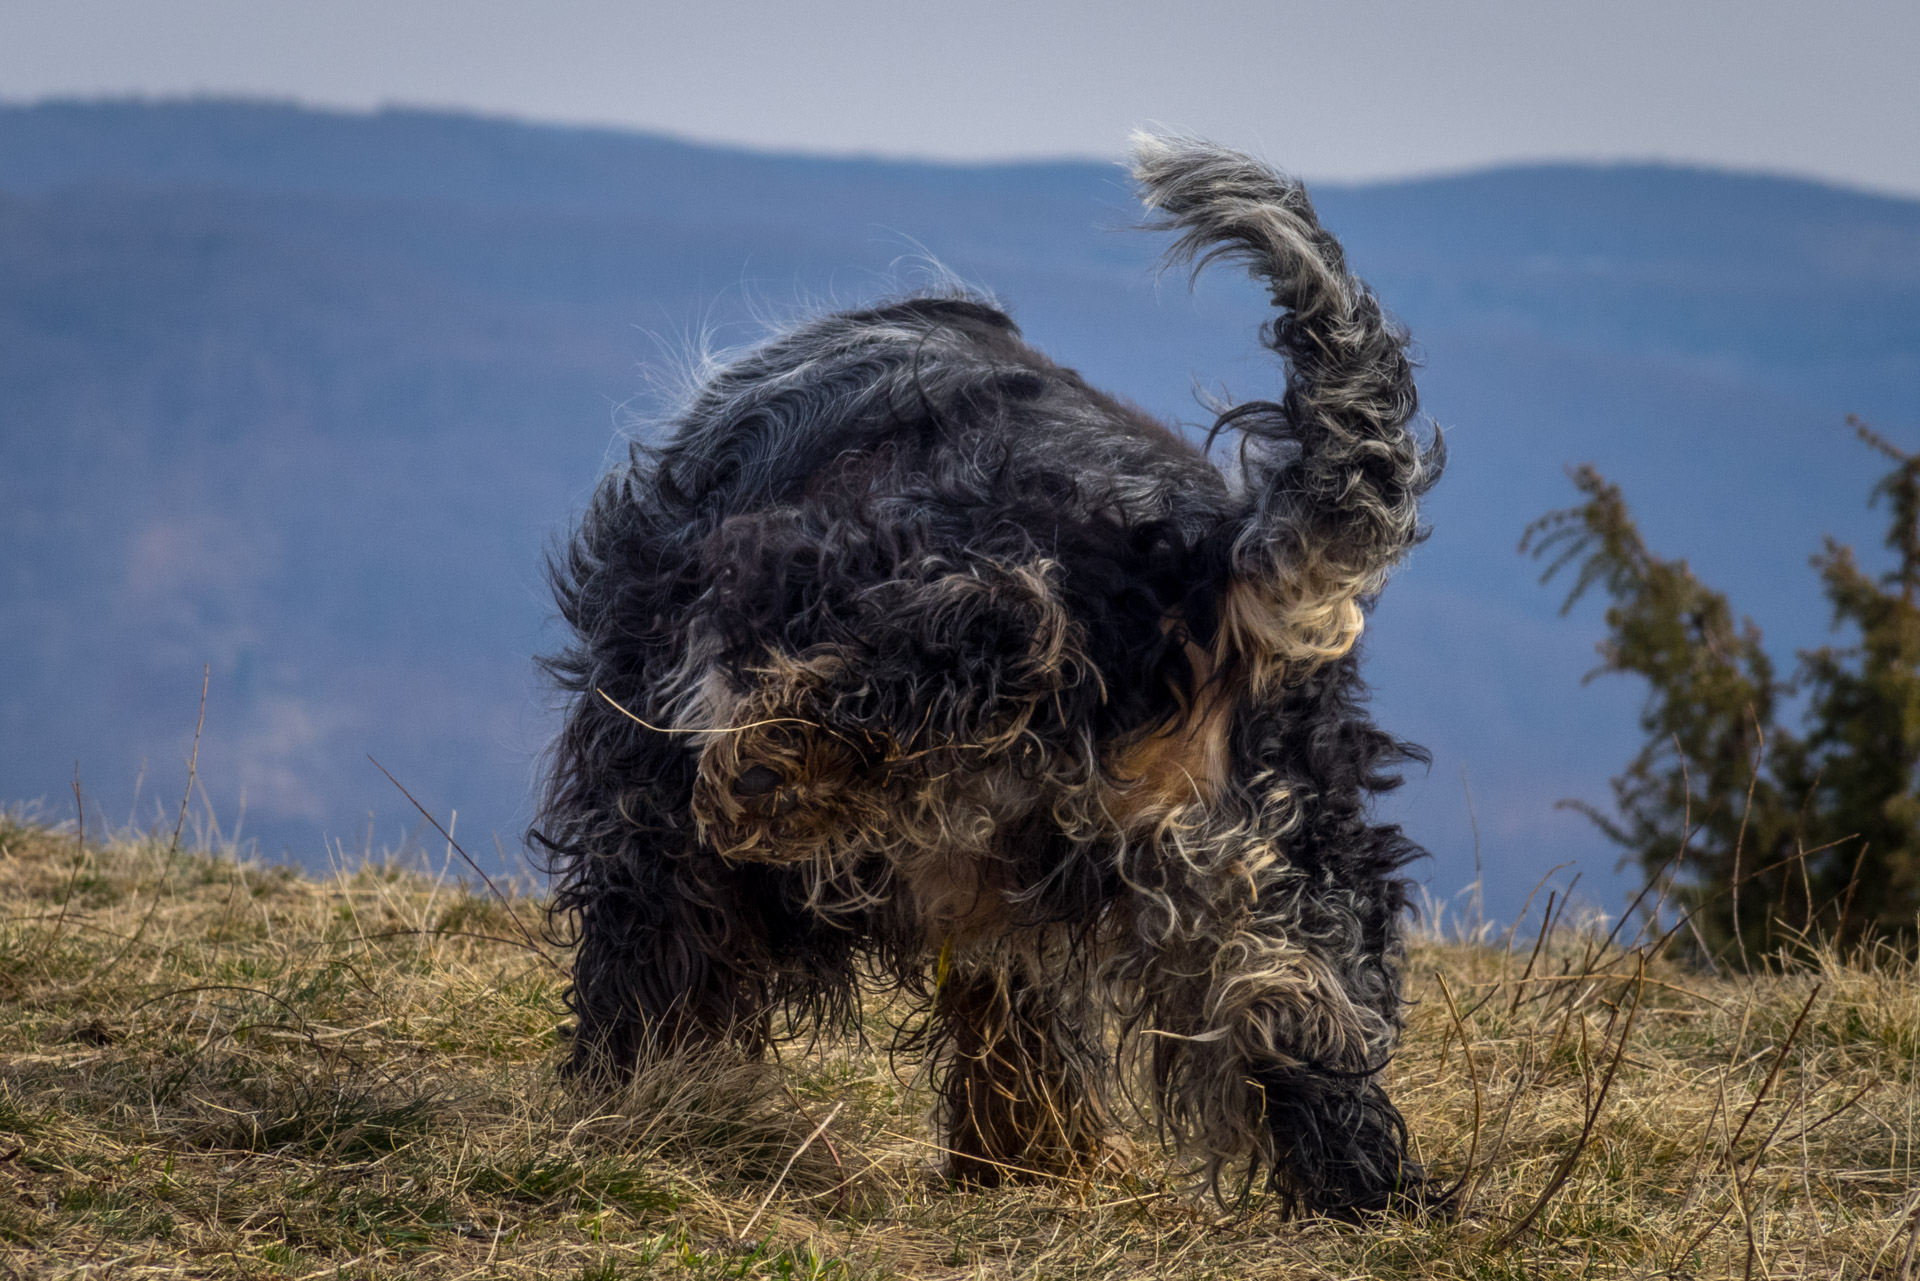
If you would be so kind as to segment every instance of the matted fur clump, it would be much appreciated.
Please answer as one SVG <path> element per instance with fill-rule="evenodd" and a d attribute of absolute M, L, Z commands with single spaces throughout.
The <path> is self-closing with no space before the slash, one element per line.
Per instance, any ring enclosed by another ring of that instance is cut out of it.
<path fill-rule="evenodd" d="M 644 1060 L 709 1044 L 761 1052 L 774 1036 L 856 1028 L 861 992 L 891 984 L 920 1012 L 902 1035 L 932 1058 L 952 1174 L 985 1183 L 1095 1163 L 1119 1100 L 1141 1101 L 1219 1190 L 1264 1180 L 1307 1210 L 1346 1214 L 1432 1200 L 1378 1078 L 1402 1025 L 1403 866 L 1420 852 L 1396 827 L 1370 822 L 1367 804 L 1417 752 L 1368 720 L 1355 652 L 1367 604 L 1420 533 L 1416 503 L 1440 471 L 1439 439 L 1419 440 L 1406 339 L 1355 277 L 1300 186 L 1242 154 L 1181 138 L 1137 138 L 1134 176 L 1184 262 L 1234 257 L 1269 285 L 1279 314 L 1262 336 L 1286 365 L 1285 393 L 1220 415 L 1241 446 L 1229 473 L 1167 426 L 1097 391 L 1026 344 L 1004 312 L 976 296 L 927 296 L 811 320 L 779 334 L 710 377 L 665 436 L 604 478 L 553 576 L 574 644 L 546 664 L 571 699 L 535 834 L 552 859 L 558 918 L 576 933 L 574 1069 L 617 1077 Z"/>

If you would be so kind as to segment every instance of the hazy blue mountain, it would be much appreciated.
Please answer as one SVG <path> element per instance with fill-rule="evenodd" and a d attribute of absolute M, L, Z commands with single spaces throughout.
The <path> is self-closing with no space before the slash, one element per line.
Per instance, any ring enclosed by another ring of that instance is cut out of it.
<path fill-rule="evenodd" d="M 1254 291 L 1222 276 L 1194 294 L 1151 271 L 1159 242 L 1141 233 L 1120 171 L 1098 164 L 951 166 L 754 154 L 613 131 L 565 129 L 414 111 L 345 116 L 252 102 L 60 104 L 0 110 L 0 797 L 64 802 L 76 759 L 89 796 L 123 820 L 145 760 L 142 811 L 178 802 L 204 662 L 213 668 L 200 773 L 215 810 L 292 858 L 394 843 L 413 820 L 368 753 L 480 845 L 515 852 L 548 719 L 529 657 L 551 642 L 540 560 L 625 434 L 645 434 L 699 348 L 740 344 L 798 308 L 860 301 L 932 278 L 931 261 L 1007 301 L 1034 341 L 1100 383 L 1183 423 L 1207 421 L 1196 388 L 1260 396 L 1278 380 L 1252 341 L 1264 311 Z M 1579 685 L 1599 630 L 1597 606 L 1564 621 L 1513 545 L 1529 519 L 1569 498 L 1563 466 L 1590 459 L 1625 485 L 1656 545 L 1683 554 L 1765 627 L 1781 658 L 1825 638 L 1827 618 L 1804 560 L 1828 530 L 1877 551 L 1879 521 L 1862 503 L 1877 467 L 1841 426 L 1852 410 L 1902 442 L 1920 441 L 1920 205 L 1797 181 L 1652 166 L 1543 166 L 1317 192 L 1325 217 L 1421 346 L 1427 408 L 1447 428 L 1453 466 L 1430 507 L 1435 533 L 1386 596 L 1370 643 L 1381 718 L 1437 751 L 1395 809 L 1439 856 L 1427 872 L 1445 894 L 1472 878 L 1471 783 L 1493 909 L 1512 908 L 1545 869 L 1570 858 L 1608 885 L 1614 855 L 1554 800 L 1596 798 L 1633 747 L 1637 689 Z"/>

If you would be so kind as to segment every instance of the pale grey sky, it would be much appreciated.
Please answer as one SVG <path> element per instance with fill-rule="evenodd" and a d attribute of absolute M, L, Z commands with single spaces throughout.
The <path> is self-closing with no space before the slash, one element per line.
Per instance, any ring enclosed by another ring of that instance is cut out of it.
<path fill-rule="evenodd" d="M 763 147 L 958 158 L 1117 154 L 1130 126 L 1159 121 L 1251 147 L 1312 178 L 1367 178 L 1544 158 L 1653 158 L 1799 173 L 1920 196 L 1920 0 L 1206 0 L 1049 3 L 1044 0 L 685 0 L 0 0 L 0 100 L 20 101 L 55 95 L 248 93 L 336 106 L 434 105 L 552 121 L 618 124 Z"/>

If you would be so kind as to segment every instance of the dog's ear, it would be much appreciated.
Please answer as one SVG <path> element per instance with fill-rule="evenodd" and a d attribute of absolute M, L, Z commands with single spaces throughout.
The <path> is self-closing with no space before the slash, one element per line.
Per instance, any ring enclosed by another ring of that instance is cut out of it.
<path fill-rule="evenodd" d="M 887 777 L 877 767 L 895 751 L 884 737 L 835 725 L 834 707 L 842 691 L 859 683 L 857 662 L 837 647 L 821 646 L 801 657 L 770 653 L 748 676 L 749 689 L 726 704 L 726 716 L 699 735 L 698 766 L 690 807 L 701 843 L 726 859 L 773 863 L 824 861 L 873 845 L 884 835 Z"/>

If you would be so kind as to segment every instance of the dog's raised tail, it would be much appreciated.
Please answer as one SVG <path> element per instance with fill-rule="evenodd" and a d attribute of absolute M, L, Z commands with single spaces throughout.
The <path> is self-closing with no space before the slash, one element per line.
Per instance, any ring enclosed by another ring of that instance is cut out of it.
<path fill-rule="evenodd" d="M 1239 404 L 1221 414 L 1218 426 L 1240 432 L 1249 508 L 1232 541 L 1231 582 L 1222 610 L 1221 642 L 1249 664 L 1257 686 L 1343 655 L 1357 641 L 1362 625 L 1361 601 L 1381 589 L 1388 571 L 1420 536 L 1418 500 L 1438 476 L 1443 456 L 1438 432 L 1425 445 L 1412 430 L 1417 400 L 1405 332 L 1387 318 L 1368 287 L 1347 270 L 1343 248 L 1321 225 L 1303 186 L 1243 153 L 1183 136 L 1141 133 L 1133 137 L 1133 171 L 1143 202 L 1160 216 L 1155 226 L 1179 233 L 1167 261 L 1200 267 L 1220 257 L 1239 261 L 1266 283 L 1281 314 L 1263 330 L 1263 340 L 1287 365 L 1283 398 Z"/>

